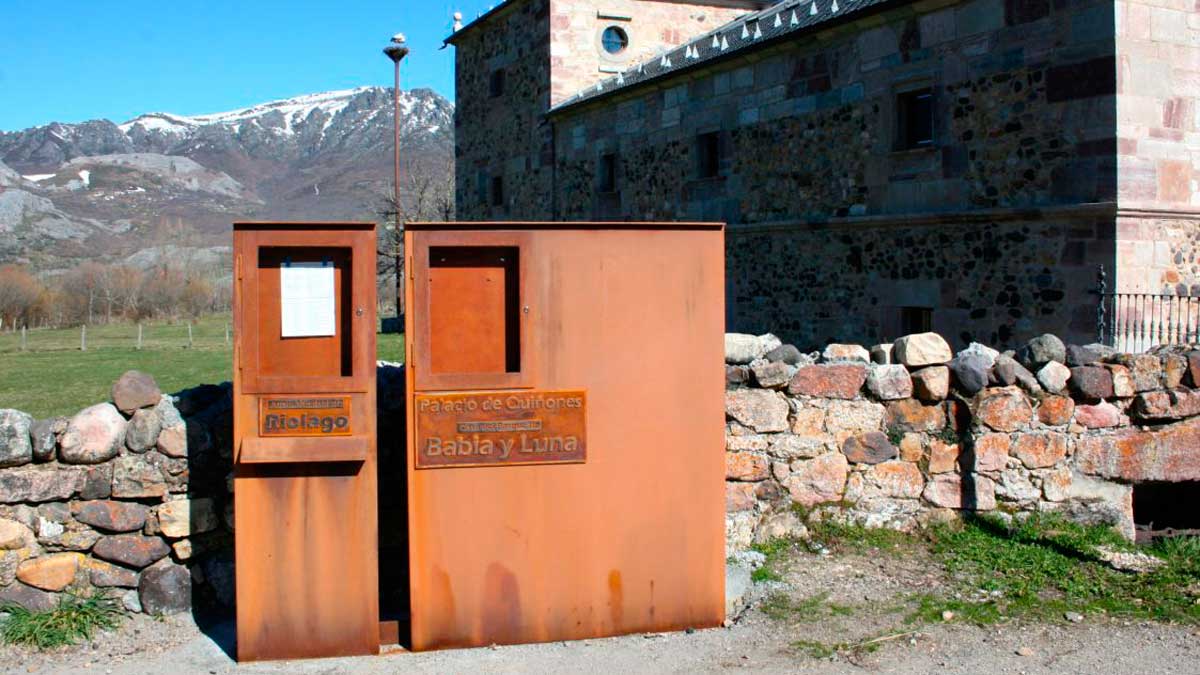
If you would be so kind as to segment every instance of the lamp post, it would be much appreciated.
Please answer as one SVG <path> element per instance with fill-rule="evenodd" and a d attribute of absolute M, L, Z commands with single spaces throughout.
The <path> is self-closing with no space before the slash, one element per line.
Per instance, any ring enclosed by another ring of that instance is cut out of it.
<path fill-rule="evenodd" d="M 403 228 L 400 210 L 400 62 L 409 52 L 404 34 L 396 33 L 383 51 L 394 64 L 394 175 L 393 179 L 395 219 L 392 249 L 395 277 L 396 311 L 398 320 L 403 321 L 404 312 L 403 303 Z"/>

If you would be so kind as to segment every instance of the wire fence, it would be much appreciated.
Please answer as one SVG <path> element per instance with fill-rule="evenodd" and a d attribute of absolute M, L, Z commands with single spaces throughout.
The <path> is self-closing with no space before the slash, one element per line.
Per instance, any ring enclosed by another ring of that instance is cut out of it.
<path fill-rule="evenodd" d="M 226 319 L 203 318 L 195 321 L 174 323 L 118 323 L 95 325 L 84 325 L 68 328 L 45 328 L 13 327 L 0 332 L 0 353 L 114 350 L 162 350 L 185 349 L 214 350 L 231 349 L 234 337 L 231 323 Z"/>

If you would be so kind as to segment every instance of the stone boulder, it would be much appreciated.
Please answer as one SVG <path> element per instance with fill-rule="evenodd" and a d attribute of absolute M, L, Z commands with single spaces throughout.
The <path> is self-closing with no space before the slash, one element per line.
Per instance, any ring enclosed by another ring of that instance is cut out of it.
<path fill-rule="evenodd" d="M 1181 386 L 1186 378 L 1188 367 L 1188 362 L 1186 358 L 1180 354 L 1170 353 L 1163 353 L 1160 357 L 1160 361 L 1162 366 L 1163 386 L 1167 389 L 1173 389 Z"/>
<path fill-rule="evenodd" d="M 971 342 L 966 349 L 959 352 L 959 355 L 972 355 L 981 357 L 987 365 L 985 369 L 990 370 L 994 365 L 996 360 L 1000 355 L 999 351 L 978 342 Z"/>
<path fill-rule="evenodd" d="M 160 529 L 163 535 L 172 538 L 180 538 L 214 530 L 218 525 L 218 518 L 211 498 L 199 498 L 197 499 L 183 499 L 166 502 L 158 506 L 156 512 Z M 766 459 L 759 457 L 762 461 L 762 478 L 766 478 Z"/>
<path fill-rule="evenodd" d="M 1071 419 L 1075 409 L 1074 401 L 1070 398 L 1065 396 L 1048 396 L 1042 399 L 1037 410 L 1038 420 L 1043 424 L 1049 426 L 1061 426 L 1067 424 Z"/>
<path fill-rule="evenodd" d="M 142 572 L 138 587 L 138 594 L 142 608 L 146 613 L 157 616 L 175 614 L 188 611 L 191 605 L 191 575 L 187 568 L 164 558 Z"/>
<path fill-rule="evenodd" d="M 789 406 L 785 397 L 777 392 L 751 389 L 726 390 L 725 397 L 725 410 L 727 416 L 746 426 L 759 432 L 774 432 L 787 431 Z"/>
<path fill-rule="evenodd" d="M 1135 391 L 1138 393 L 1160 389 L 1162 385 L 1162 365 L 1159 357 L 1152 354 L 1122 354 L 1112 357 L 1114 362 L 1125 367 L 1129 370 L 1133 380 Z"/>
<path fill-rule="evenodd" d="M 68 420 L 64 417 L 57 417 L 34 422 L 30 429 L 33 459 L 36 462 L 47 462 L 54 459 L 57 449 L 58 435 L 66 431 Z"/>
<path fill-rule="evenodd" d="M 807 507 L 822 503 L 840 501 L 844 492 L 849 471 L 849 464 L 843 453 L 831 452 L 809 460 L 798 460 L 791 465 L 791 472 L 783 485 L 788 489 L 792 501 Z"/>
<path fill-rule="evenodd" d="M 135 568 L 143 568 L 164 557 L 170 552 L 170 548 L 165 541 L 156 536 L 145 536 L 138 534 L 122 534 L 102 537 L 95 545 L 92 554 L 101 559 Z"/>
<path fill-rule="evenodd" d="M 986 387 L 989 380 L 989 372 L 994 363 L 994 358 L 985 353 L 964 351 L 958 354 L 949 364 L 949 368 L 959 389 L 967 395 L 972 396 Z"/>
<path fill-rule="evenodd" d="M 920 401 L 913 399 L 904 399 L 887 403 L 886 423 L 889 428 L 894 426 L 904 431 L 913 432 L 934 432 L 945 428 L 947 421 L 946 412 L 944 406 L 935 404 L 929 405 L 923 405 Z"/>
<path fill-rule="evenodd" d="M 731 364 L 748 364 L 782 345 L 781 341 L 775 336 L 771 334 L 766 334 L 759 336 L 745 334 L 727 333 L 725 337 L 725 362 Z"/>
<path fill-rule="evenodd" d="M 1029 340 L 1017 353 L 1017 359 L 1023 365 L 1032 370 L 1037 370 L 1049 363 L 1054 362 L 1065 365 L 1066 357 L 1066 347 L 1060 338 L 1051 334 L 1044 334 Z"/>
<path fill-rule="evenodd" d="M 1037 393 L 1041 391 L 1041 387 L 1033 373 L 1010 356 L 1003 354 L 997 357 L 989 379 L 991 384 L 1002 386 L 1018 385 L 1023 389 L 1031 393 Z"/>
<path fill-rule="evenodd" d="M 871 358 L 870 353 L 862 346 L 854 344 L 840 344 L 834 343 L 826 346 L 822 353 L 822 362 L 852 362 L 871 363 Z"/>
<path fill-rule="evenodd" d="M 162 393 L 153 377 L 141 371 L 131 370 L 121 375 L 111 388 L 111 398 L 117 409 L 128 415 L 141 408 L 155 406 L 162 397 Z"/>
<path fill-rule="evenodd" d="M 987 427 L 999 432 L 1013 432 L 1028 428 L 1032 419 L 1033 411 L 1026 397 L 1020 390 L 1013 387 L 988 389 L 978 394 L 974 402 L 974 417 Z"/>
<path fill-rule="evenodd" d="M 869 432 L 862 434 L 848 437 L 843 444 L 842 451 L 849 462 L 857 464 L 877 464 L 898 457 L 898 451 L 891 443 L 886 435 L 880 432 Z"/>
<path fill-rule="evenodd" d="M 1097 351 L 1089 347 L 1074 345 L 1069 345 L 1066 349 L 1066 364 L 1071 367 L 1089 366 L 1097 364 L 1101 361 L 1101 354 Z"/>
<path fill-rule="evenodd" d="M 1093 405 L 1079 405 L 1075 407 L 1074 415 L 1076 422 L 1086 428 L 1093 429 L 1110 428 L 1120 426 L 1121 422 L 1121 412 L 1117 407 L 1110 403 L 1103 401 Z"/>
<path fill-rule="evenodd" d="M 750 367 L 756 381 L 760 387 L 771 389 L 779 389 L 785 387 L 797 368 L 780 361 L 771 361 L 764 359 L 759 359 L 752 363 Z"/>
<path fill-rule="evenodd" d="M 117 455 L 124 443 L 126 430 L 126 421 L 112 404 L 102 403 L 86 408 L 72 417 L 61 439 L 59 451 L 59 458 L 62 462 L 70 464 L 97 464 L 111 459 Z"/>
<path fill-rule="evenodd" d="M 6 586 L 0 587 L 0 605 L 11 603 L 18 605 L 35 612 L 43 612 L 51 610 L 57 606 L 57 598 L 55 594 L 32 587 L 20 582 L 13 582 Z"/>
<path fill-rule="evenodd" d="M 995 490 L 995 482 L 983 476 L 973 476 L 966 480 L 957 473 L 934 474 L 927 483 L 922 494 L 923 499 L 934 506 L 945 508 L 984 511 L 996 509 Z"/>
<path fill-rule="evenodd" d="M 168 491 L 168 479 L 163 470 L 155 461 L 165 461 L 160 457 L 155 458 L 151 453 L 143 455 L 125 455 L 113 462 L 112 496 L 123 499 L 156 498 L 164 496 Z"/>
<path fill-rule="evenodd" d="M 884 344 L 878 344 L 871 347 L 869 351 L 873 363 L 881 365 L 889 365 L 893 363 L 892 356 L 893 344 L 888 343 Z"/>
<path fill-rule="evenodd" d="M 763 357 L 768 361 L 774 363 L 782 363 L 793 366 L 812 364 L 813 360 L 809 357 L 801 352 L 793 345 L 789 344 L 784 344 L 765 353 Z"/>
<path fill-rule="evenodd" d="M 90 582 L 95 586 L 102 588 L 134 588 L 138 586 L 139 576 L 138 572 L 131 570 L 96 559 L 87 559 L 84 565 L 89 573 Z"/>
<path fill-rule="evenodd" d="M 55 592 L 62 591 L 73 582 L 83 557 L 80 553 L 71 552 L 47 555 L 29 559 L 20 564 L 17 571 L 17 579 L 30 586 L 47 591 Z"/>
<path fill-rule="evenodd" d="M 155 409 L 137 409 L 132 415 L 127 425 L 125 444 L 130 451 L 136 453 L 143 453 L 155 448 L 161 428 L 161 418 Z"/>
<path fill-rule="evenodd" d="M 867 365 L 846 363 L 842 364 L 822 364 L 799 367 L 788 386 L 788 392 L 793 395 L 810 396 L 824 398 L 853 399 L 858 396 L 867 376 Z"/>
<path fill-rule="evenodd" d="M 72 504 L 71 509 L 72 514 L 77 521 L 108 532 L 131 532 L 142 528 L 151 512 L 149 507 L 135 502 L 113 501 L 86 501 Z"/>
<path fill-rule="evenodd" d="M 901 337 L 893 343 L 892 358 L 894 362 L 913 368 L 919 368 L 924 366 L 946 364 L 954 357 L 949 344 L 937 333 L 928 332 Z"/>
<path fill-rule="evenodd" d="M 32 532 L 23 524 L 17 521 L 6 518 L 0 518 L 0 551 L 9 550 L 15 550 L 25 548 L 32 540 Z"/>
<path fill-rule="evenodd" d="M 1200 417 L 1154 430 L 1122 429 L 1111 434 L 1082 436 L 1076 443 L 1074 456 L 1077 469 L 1085 474 L 1134 483 L 1144 481 L 1200 481 Z"/>
<path fill-rule="evenodd" d="M 883 401 L 903 399 L 912 396 L 913 390 L 913 381 L 907 369 L 901 365 L 871 365 L 869 369 L 866 380 L 867 389 L 878 399 Z"/>
<path fill-rule="evenodd" d="M 1114 384 L 1111 371 L 1101 366 L 1089 365 L 1083 365 L 1070 368 L 1070 388 L 1078 397 L 1088 401 L 1098 401 L 1114 397 Z"/>
<path fill-rule="evenodd" d="M 0 471 L 0 504 L 29 503 L 36 503 L 69 499 L 82 487 L 86 474 L 82 467 L 66 467 L 49 465 L 12 468 Z"/>
<path fill-rule="evenodd" d="M 943 401 L 948 397 L 950 389 L 950 369 L 946 366 L 929 366 L 916 371 L 912 375 L 913 390 L 914 396 L 924 402 L 933 403 Z"/>
<path fill-rule="evenodd" d="M 19 466 L 31 462 L 33 458 L 33 450 L 30 429 L 33 423 L 32 417 L 24 412 L 12 409 L 0 409 L 0 468 Z"/>
<path fill-rule="evenodd" d="M 1041 367 L 1037 374 L 1037 379 L 1040 385 L 1048 392 L 1053 394 L 1057 394 L 1064 391 L 1071 376 L 1071 371 L 1066 366 L 1059 362 L 1055 361 L 1050 361 Z"/>
<path fill-rule="evenodd" d="M 1012 447 L 1011 454 L 1018 458 L 1026 468 L 1031 469 L 1052 467 L 1066 458 L 1068 450 L 1068 441 L 1065 435 L 1058 433 L 1047 433 L 1043 434 L 1024 434 L 1017 437 Z"/>

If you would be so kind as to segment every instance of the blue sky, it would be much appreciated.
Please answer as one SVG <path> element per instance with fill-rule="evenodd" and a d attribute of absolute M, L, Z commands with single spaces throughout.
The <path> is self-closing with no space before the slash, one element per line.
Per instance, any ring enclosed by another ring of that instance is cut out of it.
<path fill-rule="evenodd" d="M 143 112 L 163 111 L 186 115 L 223 111 L 269 100 L 322 91 L 392 83 L 392 66 L 380 50 L 394 32 L 406 32 L 413 52 L 402 65 L 402 88 L 430 87 L 449 97 L 453 95 L 453 49 L 437 50 L 450 30 L 452 12 L 459 10 L 468 20 L 487 8 L 494 0 L 350 0 L 331 2 L 256 0 L 189 2 L 127 0 L 0 0 L 0 130 L 9 131 L 56 121 L 69 122 L 106 118 L 121 122 Z"/>

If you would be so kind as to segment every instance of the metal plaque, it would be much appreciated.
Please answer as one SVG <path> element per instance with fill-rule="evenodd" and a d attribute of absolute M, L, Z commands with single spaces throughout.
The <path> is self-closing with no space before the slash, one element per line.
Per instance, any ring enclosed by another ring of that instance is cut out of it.
<path fill-rule="evenodd" d="M 300 397 L 281 397 L 269 396 L 260 398 L 259 435 L 264 437 L 350 436 L 350 396 Z"/>
<path fill-rule="evenodd" d="M 414 403 L 416 423 L 416 468 L 563 463 L 582 463 L 586 461 L 586 392 L 578 390 L 560 391 L 509 390 L 468 393 L 436 394 L 416 394 Z"/>

